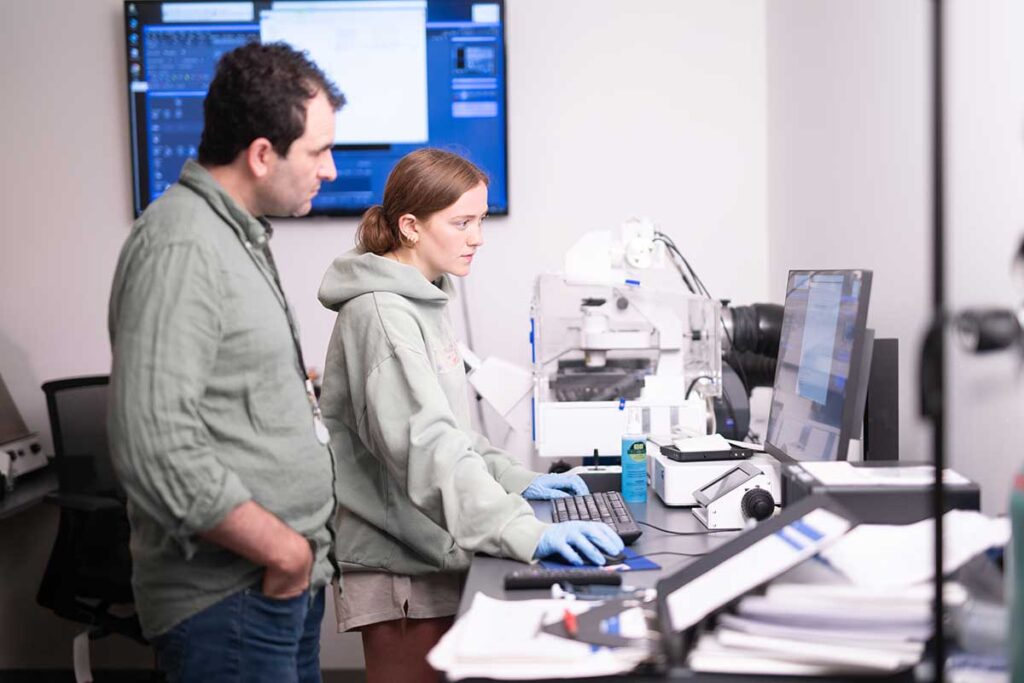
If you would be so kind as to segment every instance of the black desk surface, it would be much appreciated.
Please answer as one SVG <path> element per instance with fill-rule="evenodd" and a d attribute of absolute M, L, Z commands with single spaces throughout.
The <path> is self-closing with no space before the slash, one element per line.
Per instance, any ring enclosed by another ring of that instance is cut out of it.
<path fill-rule="evenodd" d="M 641 525 L 643 535 L 629 548 L 641 555 L 651 555 L 650 559 L 661 566 L 661 570 L 624 573 L 624 583 L 640 587 L 654 587 L 658 580 L 679 570 L 697 558 L 672 555 L 655 555 L 660 551 L 702 554 L 732 538 L 739 532 L 723 532 L 690 536 L 676 536 Z M 551 596 L 548 590 L 531 591 L 527 590 L 505 591 L 503 585 L 504 574 L 526 566 L 516 561 L 483 556 L 477 556 L 473 561 L 468 575 L 458 615 L 467 612 L 476 591 L 500 599 L 533 599 Z M 664 505 L 653 490 L 649 488 L 647 504 L 628 504 L 637 522 L 646 522 L 667 529 L 689 533 L 699 533 L 708 531 L 692 514 L 689 508 L 670 508 Z M 539 520 L 550 521 L 550 501 L 536 501 L 532 503 Z"/>
<path fill-rule="evenodd" d="M 675 531 L 700 534 L 691 536 L 674 535 L 640 525 L 644 533 L 630 548 L 638 554 L 650 555 L 650 559 L 661 566 L 661 570 L 631 572 L 624 574 L 624 583 L 640 587 L 654 587 L 661 578 L 673 574 L 697 558 L 672 555 L 656 555 L 660 551 L 683 553 L 705 553 L 735 537 L 739 532 L 700 533 L 708 531 L 693 515 L 689 508 L 670 508 L 664 505 L 653 489 L 649 488 L 647 504 L 628 504 L 637 522 L 644 522 Z M 471 564 L 458 613 L 460 617 L 468 610 L 476 593 L 480 592 L 497 599 L 533 599 L 551 597 L 548 590 L 525 590 L 505 591 L 503 585 L 504 574 L 526 566 L 517 561 L 477 555 Z M 756 680 L 769 680 L 775 683 L 806 683 L 824 680 L 805 677 L 751 676 L 716 674 L 699 674 L 680 668 L 661 675 L 640 675 L 633 673 L 618 677 L 571 679 L 590 682 L 605 681 L 612 683 L 624 680 L 658 683 L 674 682 L 703 683 L 749 683 Z M 551 504 L 547 501 L 531 502 L 539 519 L 549 522 Z M 857 678 L 853 680 L 913 681 L 912 675 L 908 672 L 900 675 L 869 679 Z M 486 679 L 463 679 L 468 683 Z M 846 680 L 836 677 L 827 680 L 834 681 Z"/>
<path fill-rule="evenodd" d="M 50 465 L 16 479 L 13 491 L 7 491 L 0 500 L 0 519 L 6 518 L 31 507 L 44 500 L 46 496 L 57 490 L 57 477 L 56 472 Z"/>

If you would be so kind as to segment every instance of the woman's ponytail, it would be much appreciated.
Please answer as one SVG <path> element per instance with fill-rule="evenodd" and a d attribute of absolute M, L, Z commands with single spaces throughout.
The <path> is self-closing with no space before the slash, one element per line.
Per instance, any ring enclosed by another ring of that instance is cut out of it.
<path fill-rule="evenodd" d="M 373 205 L 364 213 L 357 231 L 356 238 L 358 250 L 363 253 L 371 253 L 382 255 L 398 248 L 400 244 L 397 227 L 393 230 L 388 225 L 382 205 Z"/>

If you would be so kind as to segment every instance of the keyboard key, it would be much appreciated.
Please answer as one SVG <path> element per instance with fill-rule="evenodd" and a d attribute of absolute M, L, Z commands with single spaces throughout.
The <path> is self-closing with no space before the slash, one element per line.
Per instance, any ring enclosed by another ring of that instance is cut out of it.
<path fill-rule="evenodd" d="M 642 533 L 635 521 L 630 510 L 623 502 L 619 492 L 598 492 L 582 496 L 556 499 L 552 501 L 552 518 L 554 522 L 600 520 L 613 528 L 626 544 L 632 544 Z"/>

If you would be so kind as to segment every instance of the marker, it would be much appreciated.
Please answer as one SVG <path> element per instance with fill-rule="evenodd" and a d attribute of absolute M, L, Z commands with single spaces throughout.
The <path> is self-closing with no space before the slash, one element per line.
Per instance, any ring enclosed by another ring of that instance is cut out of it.
<path fill-rule="evenodd" d="M 570 609 L 565 609 L 564 614 L 563 621 L 566 631 L 571 637 L 576 638 L 578 631 L 578 627 L 576 615 Z"/>

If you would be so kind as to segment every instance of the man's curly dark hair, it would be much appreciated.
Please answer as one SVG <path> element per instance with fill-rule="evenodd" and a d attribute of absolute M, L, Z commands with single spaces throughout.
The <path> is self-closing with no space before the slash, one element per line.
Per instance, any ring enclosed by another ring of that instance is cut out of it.
<path fill-rule="evenodd" d="M 218 63 L 215 74 L 204 102 L 204 126 L 198 151 L 198 161 L 204 165 L 214 166 L 230 164 L 254 139 L 266 137 L 279 155 L 286 156 L 291 145 L 305 130 L 307 103 L 320 91 L 324 92 L 336 112 L 345 104 L 344 96 L 319 68 L 302 52 L 297 51 L 285 43 L 260 44 L 252 42 L 224 54 Z"/>

